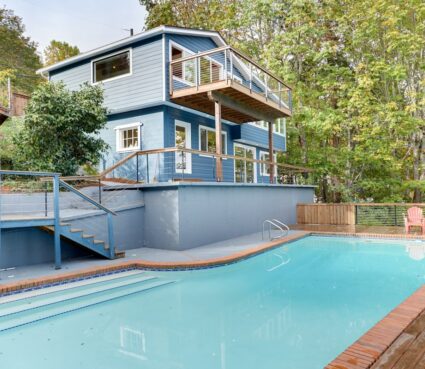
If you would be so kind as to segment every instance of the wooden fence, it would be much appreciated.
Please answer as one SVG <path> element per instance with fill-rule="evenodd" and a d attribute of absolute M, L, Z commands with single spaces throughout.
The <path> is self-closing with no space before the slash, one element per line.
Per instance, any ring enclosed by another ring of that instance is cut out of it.
<path fill-rule="evenodd" d="M 352 204 L 297 204 L 297 224 L 321 224 L 344 225 L 351 225 L 355 224 L 355 206 Z"/>
<path fill-rule="evenodd" d="M 317 224 L 340 225 L 374 225 L 397 226 L 403 226 L 404 222 L 404 215 L 408 208 L 415 206 L 419 207 L 425 210 L 425 204 L 382 203 L 341 203 L 337 204 L 297 204 L 297 224 Z"/>

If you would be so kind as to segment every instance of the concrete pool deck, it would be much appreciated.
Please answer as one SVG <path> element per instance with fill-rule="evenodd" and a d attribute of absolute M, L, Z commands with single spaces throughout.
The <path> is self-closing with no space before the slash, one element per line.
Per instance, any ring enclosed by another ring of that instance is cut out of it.
<path fill-rule="evenodd" d="M 86 257 L 78 259 L 65 260 L 61 270 L 55 270 L 53 263 L 49 263 L 18 267 L 0 271 L 0 294 L 10 292 L 24 288 L 31 288 L 47 284 L 97 273 L 103 273 L 108 271 L 129 268 L 142 268 L 160 270 L 170 270 L 209 267 L 231 263 L 261 253 L 285 243 L 304 237 L 311 233 L 302 231 L 290 231 L 287 236 L 271 241 L 264 241 L 260 232 L 219 242 L 213 243 L 183 251 L 178 251 L 148 248 L 143 248 L 127 250 L 124 258 L 112 260 L 100 259 L 96 257 Z"/>

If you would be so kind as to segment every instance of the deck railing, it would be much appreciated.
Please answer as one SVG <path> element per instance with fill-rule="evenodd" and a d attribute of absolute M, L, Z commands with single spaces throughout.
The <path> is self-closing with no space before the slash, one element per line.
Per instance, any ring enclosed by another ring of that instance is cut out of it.
<path fill-rule="evenodd" d="M 135 184 L 133 183 L 146 184 L 186 181 L 191 182 L 216 182 L 216 163 L 218 158 L 222 161 L 223 173 L 222 182 L 235 183 L 269 183 L 269 174 L 272 169 L 275 174 L 275 184 L 311 184 L 311 178 L 307 175 L 313 170 L 282 163 L 273 163 L 269 161 L 256 159 L 252 157 L 245 157 L 223 154 L 219 154 L 198 150 L 174 147 L 161 149 L 137 151 L 123 158 L 101 173 L 98 177 L 103 181 L 119 180 L 118 184 L 122 187 L 122 183 Z"/>
<path fill-rule="evenodd" d="M 297 204 L 297 224 L 349 225 L 382 226 L 404 226 L 404 216 L 409 208 L 415 206 L 422 208 L 425 212 L 425 204 L 421 203 L 417 204 L 413 203 L 339 203 L 335 204 Z"/>
<path fill-rule="evenodd" d="M 292 101 L 291 88 L 282 80 L 240 52 L 228 46 L 226 46 L 191 55 L 171 61 L 169 70 L 170 78 L 170 95 L 177 91 L 189 88 L 194 88 L 198 89 L 203 86 L 217 82 L 224 81 L 231 81 L 239 84 L 247 88 L 250 93 L 256 93 L 277 104 L 280 108 L 285 107 L 291 110 L 292 106 Z"/>
<path fill-rule="evenodd" d="M 97 185 L 85 188 L 86 193 L 77 189 L 60 178 L 60 173 L 0 170 L 0 229 L 29 226 L 54 226 L 55 267 L 61 268 L 61 250 L 60 245 L 61 221 L 65 219 L 72 224 L 72 217 L 78 215 L 89 215 L 98 212 L 106 215 L 106 223 L 99 217 L 87 217 L 84 224 L 85 230 L 95 234 L 101 233 L 108 241 L 110 257 L 114 258 L 115 246 L 113 228 L 113 215 L 117 214 L 94 199 L 92 194 L 96 194 Z M 1 254 L 1 233 L 0 235 L 0 256 Z"/>

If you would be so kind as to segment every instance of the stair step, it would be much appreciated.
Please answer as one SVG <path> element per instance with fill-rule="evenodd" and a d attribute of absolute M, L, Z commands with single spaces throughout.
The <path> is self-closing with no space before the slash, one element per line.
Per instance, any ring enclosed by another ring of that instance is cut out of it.
<path fill-rule="evenodd" d="M 94 235 L 84 234 L 83 233 L 82 238 L 87 239 L 96 237 Z"/>
<path fill-rule="evenodd" d="M 157 277 L 143 275 L 129 280 L 117 281 L 110 282 L 102 285 L 86 286 L 76 290 L 69 290 L 62 294 L 55 294 L 50 296 L 46 295 L 41 298 L 33 299 L 27 303 L 22 302 L 18 305 L 14 304 L 7 306 L 7 304 L 3 305 L 0 314 L 0 319 L 9 316 L 31 310 L 41 308 L 47 308 L 54 304 L 64 302 L 94 294 L 98 294 L 106 291 L 142 283 L 150 280 L 157 279 Z"/>
<path fill-rule="evenodd" d="M 71 223 L 61 222 L 60 225 L 63 226 L 71 226 Z"/>
<path fill-rule="evenodd" d="M 95 243 L 93 244 L 105 244 L 105 241 L 100 240 L 96 240 L 96 238 L 93 242 Z"/>
<path fill-rule="evenodd" d="M 83 230 L 81 229 L 72 229 L 71 227 L 70 232 L 72 233 L 76 233 L 83 232 Z"/>
<path fill-rule="evenodd" d="M 143 282 L 112 288 L 106 288 L 101 291 L 74 297 L 59 301 L 53 302 L 22 311 L 5 315 L 0 318 L 0 331 L 2 331 L 24 325 L 30 323 L 87 307 L 138 293 L 145 292 L 149 290 L 176 282 L 177 281 L 150 280 L 143 283 Z M 157 279 L 155 276 L 151 278 Z"/>
<path fill-rule="evenodd" d="M 43 296 L 54 296 L 55 294 L 59 294 L 63 295 L 69 292 L 66 291 L 76 291 L 87 286 L 100 286 L 112 282 L 119 281 L 125 279 L 129 280 L 133 278 L 138 278 L 143 275 L 147 275 L 145 271 L 137 270 L 131 270 L 102 276 L 95 276 L 92 278 L 84 279 L 80 281 L 71 282 L 59 285 L 42 288 L 26 292 L 0 297 L 0 312 L 5 306 L 9 307 L 16 303 L 21 304 L 24 299 L 28 303 L 29 303 Z"/>

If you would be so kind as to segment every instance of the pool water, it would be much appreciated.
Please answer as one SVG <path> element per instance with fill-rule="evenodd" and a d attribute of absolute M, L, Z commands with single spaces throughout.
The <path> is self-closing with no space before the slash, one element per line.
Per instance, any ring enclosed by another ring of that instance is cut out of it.
<path fill-rule="evenodd" d="M 30 303 L 41 308 L 20 312 L 17 319 L 13 314 L 0 322 L 0 336 L 0 367 L 11 369 L 131 369 L 135 368 L 160 369 L 311 369 L 322 368 L 425 282 L 425 260 L 421 258 L 424 242 L 374 241 L 357 239 L 325 237 L 307 237 L 244 261 L 227 266 L 203 270 L 174 272 L 145 272 L 146 280 L 137 283 L 152 283 L 149 277 L 157 277 L 157 287 L 139 291 L 133 286 L 118 286 L 113 290 L 102 292 L 103 299 L 88 307 L 83 296 L 73 300 L 74 309 L 79 303 L 82 308 L 66 313 L 69 302 L 57 302 L 54 296 L 39 297 Z M 13 321 L 29 323 L 14 328 Z M 21 302 L 9 305 L 9 309 L 19 308 Z M 43 299 L 50 299 L 48 305 L 43 306 Z M 49 310 L 59 315 L 49 317 Z M 115 297 L 109 301 L 105 296 Z"/>

